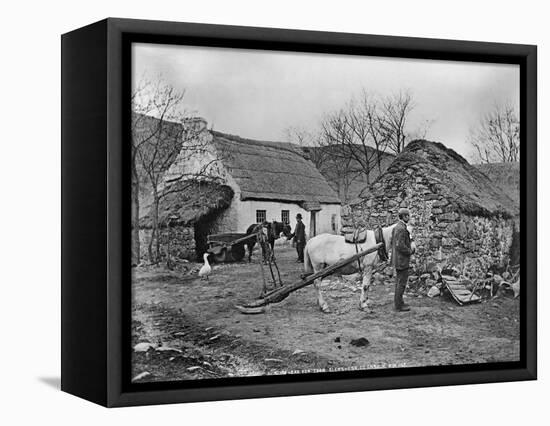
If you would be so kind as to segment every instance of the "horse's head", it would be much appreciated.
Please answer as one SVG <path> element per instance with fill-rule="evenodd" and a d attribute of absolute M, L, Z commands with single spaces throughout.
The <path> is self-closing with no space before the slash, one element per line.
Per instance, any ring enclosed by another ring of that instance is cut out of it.
<path fill-rule="evenodd" d="M 275 238 L 279 238 L 281 236 L 281 232 L 288 239 L 291 234 L 291 228 L 289 224 L 281 222 L 273 221 L 271 225 L 272 227 L 273 234 Z"/>
<path fill-rule="evenodd" d="M 282 223 L 282 231 L 281 231 L 286 238 L 289 239 L 291 235 L 291 226 L 287 223 Z"/>

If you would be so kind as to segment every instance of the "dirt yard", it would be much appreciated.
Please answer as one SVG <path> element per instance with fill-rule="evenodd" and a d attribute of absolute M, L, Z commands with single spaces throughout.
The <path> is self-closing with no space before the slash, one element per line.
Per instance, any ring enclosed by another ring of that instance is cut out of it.
<path fill-rule="evenodd" d="M 519 360 L 519 300 L 501 296 L 486 302 L 460 307 L 445 296 L 433 298 L 411 292 L 406 293 L 406 300 L 411 306 L 411 313 L 392 311 L 393 283 L 389 281 L 372 287 L 370 294 L 373 312 L 368 314 L 359 310 L 359 291 L 356 283 L 339 278 L 326 279 L 323 284 L 324 295 L 333 313 L 323 314 L 317 307 L 315 289 L 311 286 L 293 293 L 283 302 L 258 315 L 243 315 L 234 306 L 253 299 L 260 294 L 262 280 L 256 252 L 252 263 L 216 264 L 208 282 L 195 276 L 159 269 L 137 268 L 134 272 L 133 297 L 133 344 L 152 343 L 150 350 L 133 352 L 133 376 L 136 381 L 158 381 L 359 369 L 478 363 Z M 284 283 L 296 281 L 304 265 L 295 263 L 296 253 L 291 247 L 277 249 L 277 258 Z"/>

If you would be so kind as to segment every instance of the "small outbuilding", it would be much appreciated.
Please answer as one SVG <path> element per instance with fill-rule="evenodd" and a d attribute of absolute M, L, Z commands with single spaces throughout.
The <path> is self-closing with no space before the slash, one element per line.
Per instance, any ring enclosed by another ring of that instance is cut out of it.
<path fill-rule="evenodd" d="M 158 218 L 160 238 L 158 243 L 162 248 L 160 255 L 164 258 L 168 250 L 172 258 L 179 259 L 195 259 L 200 257 L 207 247 L 206 237 L 214 225 L 219 214 L 229 207 L 234 193 L 230 187 L 208 182 L 192 182 L 178 181 L 164 188 L 165 193 L 162 197 L 159 206 L 159 214 Z M 148 213 L 140 219 L 140 240 L 143 247 L 142 251 L 147 257 L 153 222 L 151 207 Z"/>
<path fill-rule="evenodd" d="M 413 236 L 417 246 L 417 252 L 411 265 L 420 272 L 430 264 L 445 262 L 467 266 L 470 270 L 485 271 L 494 265 L 505 266 L 515 261 L 511 253 L 512 241 L 519 239 L 519 206 L 483 173 L 454 151 L 440 143 L 423 140 L 417 140 L 408 144 L 402 153 L 398 155 L 386 171 L 371 185 L 363 198 L 343 209 L 343 231 L 362 224 L 372 228 L 378 225 L 388 225 L 396 221 L 399 207 L 408 207 L 411 212 L 411 221 L 414 230 Z"/>

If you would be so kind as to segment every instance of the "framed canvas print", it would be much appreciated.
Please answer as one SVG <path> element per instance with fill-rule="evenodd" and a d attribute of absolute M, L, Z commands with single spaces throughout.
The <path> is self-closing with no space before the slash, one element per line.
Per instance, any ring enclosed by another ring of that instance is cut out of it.
<path fill-rule="evenodd" d="M 536 46 L 117 19 L 107 19 L 62 36 L 62 390 L 107 406 L 119 406 L 536 379 Z"/>

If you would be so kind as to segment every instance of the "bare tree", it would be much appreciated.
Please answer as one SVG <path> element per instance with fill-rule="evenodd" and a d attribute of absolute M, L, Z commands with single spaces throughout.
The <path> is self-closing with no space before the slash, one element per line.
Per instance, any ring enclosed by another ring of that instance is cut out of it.
<path fill-rule="evenodd" d="M 495 105 L 492 110 L 481 117 L 477 125 L 470 129 L 470 141 L 475 150 L 474 159 L 483 163 L 504 162 L 512 162 L 519 161 L 520 151 L 520 127 L 519 118 L 516 109 L 508 104 L 503 105 Z"/>
<path fill-rule="evenodd" d="M 351 132 L 351 137 L 345 141 L 346 152 L 349 156 L 353 157 L 362 173 L 365 175 L 367 183 L 369 185 L 371 173 L 377 164 L 380 173 L 381 171 L 381 156 L 387 147 L 387 143 L 386 136 L 382 130 L 382 122 L 380 114 L 380 106 L 375 96 L 370 94 L 364 89 L 358 98 L 353 98 L 349 103 L 346 109 L 346 123 Z"/>
<path fill-rule="evenodd" d="M 132 98 L 132 198 L 133 250 L 139 254 L 139 189 L 147 181 L 152 194 L 151 216 L 152 222 L 151 238 L 148 247 L 149 260 L 156 264 L 160 259 L 159 212 L 160 201 L 165 197 L 175 192 L 184 192 L 202 179 L 217 180 L 211 172 L 218 159 L 214 156 L 193 170 L 180 170 L 176 176 L 171 176 L 171 184 L 163 179 L 167 170 L 177 157 L 179 162 L 184 164 L 195 156 L 203 154 L 208 150 L 208 140 L 200 137 L 201 123 L 197 121 L 190 121 L 183 107 L 185 92 L 177 90 L 159 79 L 157 83 L 146 82 L 138 86 Z"/>
<path fill-rule="evenodd" d="M 352 146 L 354 138 L 354 132 L 350 124 L 350 120 L 348 116 L 348 111 L 342 109 L 325 115 L 321 123 L 321 131 L 319 137 L 319 142 L 326 155 L 326 160 L 324 166 L 325 173 L 333 176 L 336 183 L 339 196 L 344 202 L 349 200 L 349 189 L 352 183 L 360 177 L 362 172 L 362 166 L 358 165 L 356 157 L 358 149 Z M 355 152 L 351 156 L 350 152 Z"/>
<path fill-rule="evenodd" d="M 139 169 L 137 157 L 141 144 L 145 142 L 147 138 L 154 136 L 154 131 L 150 131 L 148 135 L 141 135 L 141 129 L 146 127 L 144 123 L 148 118 L 153 109 L 153 104 L 151 101 L 143 102 L 147 92 L 151 90 L 152 86 L 151 82 L 142 78 L 132 92 L 131 99 L 132 118 L 131 123 L 132 140 L 131 159 L 130 165 L 131 171 L 131 214 L 132 236 L 132 265 L 138 265 L 141 259 L 139 233 L 140 201 L 140 191 L 142 187 L 142 177 Z"/>
<path fill-rule="evenodd" d="M 410 140 L 407 122 L 411 112 L 414 108 L 414 104 L 412 94 L 407 90 L 402 90 L 397 93 L 383 98 L 380 105 L 378 118 L 381 133 L 384 135 L 384 140 L 387 147 L 388 151 L 398 154 L 403 150 L 405 146 Z"/>
<path fill-rule="evenodd" d="M 383 130 L 379 99 L 363 89 L 359 96 L 351 99 L 342 109 L 326 115 L 321 124 L 323 138 L 326 144 L 332 147 L 331 157 L 338 161 L 337 169 L 341 171 L 341 181 L 344 186 L 344 192 L 347 192 L 346 188 L 357 179 L 362 177 L 366 179 L 366 184 L 370 183 L 372 173 L 378 166 L 378 172 L 382 172 L 381 163 L 383 152 L 387 147 L 386 135 Z M 345 167 L 341 166 L 345 162 Z"/>
<path fill-rule="evenodd" d="M 364 112 L 364 115 L 372 142 L 373 146 L 376 151 L 376 165 L 377 163 L 379 173 L 382 173 L 381 162 L 382 158 L 381 157 L 387 146 L 386 137 L 383 130 L 382 124 L 382 120 L 380 116 L 378 102 L 363 89 L 361 100 L 362 107 Z"/>
<path fill-rule="evenodd" d="M 367 183 L 370 183 L 370 176 L 377 165 L 378 173 L 382 172 L 381 161 L 384 151 L 399 154 L 410 140 L 413 135 L 421 133 L 425 136 L 430 123 L 426 121 L 426 126 L 413 132 L 410 128 L 408 120 L 414 107 L 413 98 L 409 91 L 400 91 L 395 94 L 384 97 L 380 97 L 370 93 L 363 89 L 359 96 L 354 98 L 342 109 L 335 113 L 329 114 L 322 124 L 323 132 L 331 144 L 341 144 L 343 155 L 353 158 L 356 170 L 365 176 Z"/>
<path fill-rule="evenodd" d="M 300 146 L 308 159 L 314 163 L 316 167 L 332 184 L 336 185 L 335 189 L 342 201 L 346 201 L 348 197 L 348 190 L 353 179 L 350 167 L 353 161 L 352 157 L 344 155 L 340 135 L 338 135 L 338 128 L 332 128 L 335 123 L 329 123 L 331 116 L 327 114 L 322 123 L 320 131 L 316 133 L 306 130 L 300 127 L 290 127 L 286 129 L 287 140 L 290 142 Z"/>
<path fill-rule="evenodd" d="M 307 132 L 293 130 L 291 140 L 297 143 L 315 146 L 316 157 L 312 159 L 320 170 L 337 182 L 339 195 L 342 200 L 347 200 L 350 185 L 359 178 L 364 178 L 368 185 L 371 180 L 371 176 L 377 167 L 378 174 L 382 172 L 382 161 L 385 152 L 399 154 L 414 135 L 426 135 L 430 121 L 414 132 L 410 130 L 408 121 L 414 106 L 412 95 L 409 91 L 401 91 L 383 98 L 364 89 L 340 109 L 325 114 L 320 123 L 320 132 L 315 136 Z"/>

